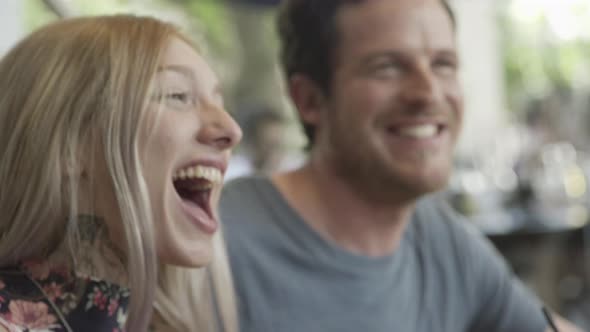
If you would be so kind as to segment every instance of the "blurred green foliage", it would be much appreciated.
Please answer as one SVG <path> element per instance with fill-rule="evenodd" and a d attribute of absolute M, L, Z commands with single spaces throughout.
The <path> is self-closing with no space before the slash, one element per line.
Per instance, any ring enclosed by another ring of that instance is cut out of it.
<path fill-rule="evenodd" d="M 514 12 L 515 8 L 510 6 L 503 7 L 499 19 L 499 26 L 501 30 L 506 87 L 510 109 L 518 110 L 522 101 L 539 96 L 548 94 L 557 90 L 570 90 L 585 89 L 590 87 L 590 2 L 581 2 L 570 4 L 570 8 L 561 8 L 560 15 L 544 10 L 541 6 L 525 8 L 528 12 L 520 16 Z"/>
<path fill-rule="evenodd" d="M 273 12 L 267 8 L 230 5 L 228 1 L 220 0 L 71 0 L 66 2 L 71 7 L 71 11 L 77 15 L 90 15 L 111 14 L 124 12 L 129 13 L 154 15 L 165 20 L 170 20 L 178 25 L 198 43 L 223 83 L 227 106 L 231 110 L 239 108 L 242 104 L 250 102 L 269 104 L 281 109 L 284 102 L 280 89 L 276 51 L 277 42 L 273 27 Z M 43 0 L 26 0 L 26 27 L 31 30 L 57 19 L 56 15 L 50 11 Z"/>

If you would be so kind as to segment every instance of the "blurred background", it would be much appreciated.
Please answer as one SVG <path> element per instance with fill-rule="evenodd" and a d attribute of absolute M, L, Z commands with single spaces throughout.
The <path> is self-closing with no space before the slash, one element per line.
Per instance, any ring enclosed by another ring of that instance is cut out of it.
<path fill-rule="evenodd" d="M 450 2 L 456 10 L 462 65 L 462 76 L 466 97 L 466 120 L 456 160 L 456 170 L 448 188 L 443 194 L 454 207 L 491 239 L 521 279 L 554 309 L 590 331 L 590 196 L 589 192 L 590 160 L 590 0 L 455 0 Z M 274 30 L 274 14 L 278 0 L 3 0 L 0 4 L 0 55 L 31 30 L 61 17 L 124 12 L 151 15 L 173 22 L 207 45 L 207 55 L 223 83 L 227 107 L 244 129 L 244 139 L 234 156 L 227 178 L 254 173 L 268 173 L 295 167 L 306 158 L 301 149 L 305 142 L 292 108 L 285 96 L 281 72 L 277 62 L 277 40 Z"/>

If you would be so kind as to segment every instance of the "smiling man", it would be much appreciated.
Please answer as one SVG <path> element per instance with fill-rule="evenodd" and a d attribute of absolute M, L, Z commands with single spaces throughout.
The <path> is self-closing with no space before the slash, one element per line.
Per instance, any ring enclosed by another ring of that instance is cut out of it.
<path fill-rule="evenodd" d="M 491 331 L 543 332 L 548 326 L 538 301 L 512 276 L 502 260 L 481 236 L 464 225 L 440 202 L 424 197 L 445 187 L 452 167 L 453 151 L 461 126 L 463 114 L 462 93 L 458 78 L 458 61 L 453 14 L 447 4 L 439 0 L 287 0 L 279 19 L 283 62 L 288 80 L 289 91 L 310 141 L 310 158 L 301 169 L 271 177 L 238 179 L 226 187 L 221 206 L 236 283 L 240 298 L 242 332 L 292 332 Z"/>

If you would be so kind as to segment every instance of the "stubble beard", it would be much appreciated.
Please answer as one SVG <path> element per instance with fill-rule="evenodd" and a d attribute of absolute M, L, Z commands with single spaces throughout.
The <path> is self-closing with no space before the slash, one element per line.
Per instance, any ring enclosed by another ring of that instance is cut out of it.
<path fill-rule="evenodd" d="M 425 179 L 404 175 L 402 170 L 389 161 L 373 146 L 367 140 L 360 142 L 337 141 L 333 140 L 334 148 L 333 164 L 337 175 L 342 181 L 348 183 L 351 188 L 358 193 L 359 197 L 374 204 L 413 204 L 416 200 L 425 195 L 442 189 L 446 185 L 450 172 L 450 166 L 440 170 L 441 174 L 437 174 L 435 179 Z M 413 158 L 416 163 L 429 163 L 428 159 L 437 157 L 432 155 L 434 152 L 426 150 L 417 150 Z"/>

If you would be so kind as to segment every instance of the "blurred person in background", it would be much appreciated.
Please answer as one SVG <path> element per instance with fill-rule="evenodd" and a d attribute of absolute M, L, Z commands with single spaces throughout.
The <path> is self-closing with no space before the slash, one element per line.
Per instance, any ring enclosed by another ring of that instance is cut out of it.
<path fill-rule="evenodd" d="M 233 155 L 226 176 L 226 180 L 245 175 L 250 175 L 255 173 L 270 174 L 280 168 L 286 151 L 286 137 L 285 133 L 287 124 L 283 116 L 269 107 L 262 106 L 244 108 L 238 114 L 238 121 L 244 133 L 243 139 L 239 151 Z M 243 120 L 240 122 L 239 115 L 243 115 Z"/>
<path fill-rule="evenodd" d="M 286 171 L 297 167 L 301 163 L 295 154 L 290 153 L 288 145 L 288 132 L 289 130 L 287 120 L 281 113 L 267 106 L 261 105 L 242 109 L 238 114 L 238 122 L 240 123 L 244 133 L 243 140 L 240 149 L 232 157 L 225 179 L 230 180 L 237 177 L 256 174 L 263 175 L 269 175 L 279 171 Z M 243 118 L 241 122 L 239 118 L 241 114 Z"/>
<path fill-rule="evenodd" d="M 148 331 L 238 331 L 230 275 L 216 211 L 223 175 L 233 146 L 240 140 L 241 130 L 224 109 L 218 80 L 195 45 L 175 27 L 152 18 L 122 15 L 68 19 L 40 28 L 19 43 L 0 61 L 0 216 L 0 331 Z"/>
<path fill-rule="evenodd" d="M 226 228 L 227 242 L 238 293 L 242 332 L 257 332 L 460 331 L 498 331 L 541 332 L 549 329 L 541 304 L 511 273 L 503 260 L 483 236 L 463 223 L 448 207 L 434 197 L 424 197 L 445 187 L 452 167 L 453 152 L 463 117 L 462 91 L 458 79 L 459 66 L 453 12 L 442 0 L 336 0 L 332 1 L 286 0 L 279 18 L 279 31 L 282 42 L 282 58 L 288 81 L 289 91 L 309 140 L 309 161 L 299 169 L 269 177 L 254 177 L 235 180 L 225 187 L 221 202 L 221 215 Z M 554 315 L 562 332 L 578 330 Z"/>
<path fill-rule="evenodd" d="M 244 129 L 244 135 L 247 135 L 252 139 L 248 147 L 252 159 L 252 163 L 255 170 L 261 173 L 269 174 L 280 168 L 285 155 L 285 151 L 287 147 L 286 138 L 286 132 L 287 124 L 282 115 L 277 112 L 267 108 L 261 108 L 260 111 L 254 113 L 242 128 Z"/>

